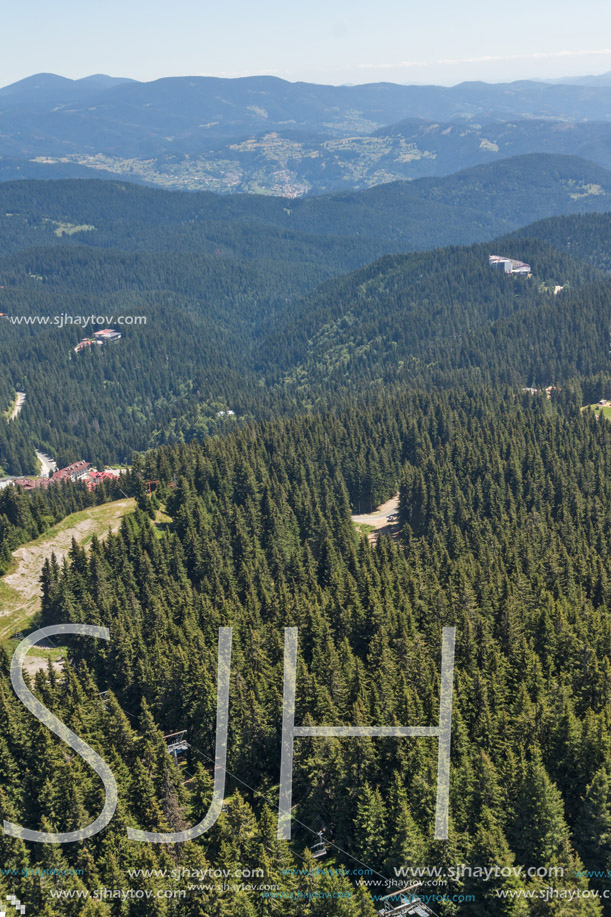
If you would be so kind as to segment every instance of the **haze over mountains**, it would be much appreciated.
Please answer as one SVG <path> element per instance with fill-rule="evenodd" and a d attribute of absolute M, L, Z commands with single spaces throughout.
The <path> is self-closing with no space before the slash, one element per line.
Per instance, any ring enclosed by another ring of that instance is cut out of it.
<path fill-rule="evenodd" d="M 599 87 L 611 85 L 611 72 L 601 74 L 571 77 L 566 77 L 558 79 L 550 79 L 544 81 L 547 83 L 552 84 L 578 85 Z"/>
<path fill-rule="evenodd" d="M 579 155 L 611 168 L 611 84 L 608 75 L 565 84 L 525 81 L 508 84 L 464 83 L 454 87 L 410 86 L 382 83 L 357 86 L 329 86 L 289 82 L 270 76 L 224 79 L 208 77 L 174 77 L 147 83 L 99 75 L 73 81 L 53 74 L 39 74 L 0 89 L 0 179 L 78 177 L 94 173 L 100 177 L 113 175 L 175 188 L 268 193 L 291 196 L 368 187 L 393 180 L 445 174 L 512 155 L 547 152 Z"/>

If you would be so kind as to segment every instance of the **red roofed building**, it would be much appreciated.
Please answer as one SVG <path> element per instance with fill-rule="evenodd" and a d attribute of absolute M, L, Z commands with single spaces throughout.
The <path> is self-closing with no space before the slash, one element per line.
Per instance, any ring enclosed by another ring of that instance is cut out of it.
<path fill-rule="evenodd" d="M 76 481 L 86 476 L 92 467 L 91 463 L 84 460 L 81 460 L 55 472 L 50 479 L 51 482 L 56 483 L 68 480 L 72 481 Z"/>
<path fill-rule="evenodd" d="M 94 470 L 89 472 L 88 476 L 87 485 L 88 489 L 92 490 L 105 480 L 116 480 L 118 476 L 117 474 L 109 471 L 100 472 Z"/>
<path fill-rule="evenodd" d="M 45 488 L 49 486 L 50 480 L 47 478 L 29 478 L 26 477 L 22 478 L 18 478 L 13 481 L 13 484 L 21 487 L 27 491 L 42 487 Z"/>
<path fill-rule="evenodd" d="M 32 478 L 26 477 L 15 479 L 13 483 L 21 487 L 25 490 L 32 490 L 38 488 L 47 488 L 52 484 L 56 484 L 68 481 L 84 481 L 88 489 L 92 490 L 104 481 L 117 480 L 120 474 L 119 470 L 102 472 L 95 469 L 91 463 L 84 460 L 81 460 L 57 471 L 50 477 L 44 477 Z"/>

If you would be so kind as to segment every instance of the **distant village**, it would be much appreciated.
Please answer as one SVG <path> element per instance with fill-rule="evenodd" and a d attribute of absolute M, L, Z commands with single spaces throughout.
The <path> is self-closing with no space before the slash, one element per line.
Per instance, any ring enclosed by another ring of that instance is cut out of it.
<path fill-rule="evenodd" d="M 37 489 L 46 489 L 50 486 L 68 481 L 81 481 L 85 483 L 88 489 L 92 490 L 104 481 L 117 479 L 121 473 L 117 470 L 105 471 L 99 471 L 93 467 L 92 463 L 82 460 L 54 472 L 51 476 L 34 478 L 26 477 L 15 479 L 12 483 L 21 487 L 28 492 Z"/>
<path fill-rule="evenodd" d="M 497 255 L 489 255 L 489 263 L 490 267 L 501 271 L 507 274 L 515 274 L 528 275 L 532 273 L 531 266 L 525 262 Z"/>

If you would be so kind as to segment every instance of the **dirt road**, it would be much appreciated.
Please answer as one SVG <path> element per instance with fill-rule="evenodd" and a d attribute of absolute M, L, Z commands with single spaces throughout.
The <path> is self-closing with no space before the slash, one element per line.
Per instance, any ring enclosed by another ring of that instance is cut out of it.
<path fill-rule="evenodd" d="M 16 392 L 16 400 L 11 411 L 8 415 L 8 420 L 9 422 L 13 420 L 18 416 L 21 411 L 24 402 L 26 397 L 26 394 L 22 392 Z"/>
<path fill-rule="evenodd" d="M 80 545 L 89 543 L 93 535 L 103 536 L 110 529 L 116 532 L 123 517 L 135 507 L 134 499 L 125 499 L 84 510 L 68 517 L 40 538 L 13 551 L 14 567 L 0 579 L 0 640 L 6 639 L 16 631 L 25 628 L 40 609 L 41 598 L 40 579 L 41 570 L 45 559 L 54 553 L 60 563 L 70 549 L 73 536 Z"/>
<path fill-rule="evenodd" d="M 367 533 L 370 542 L 376 542 L 380 534 L 387 534 L 395 537 L 398 532 L 398 525 L 395 520 L 390 518 L 397 514 L 399 505 L 399 492 L 397 494 L 369 514 L 354 515 L 351 517 L 354 524 L 358 527 L 373 527 Z"/>

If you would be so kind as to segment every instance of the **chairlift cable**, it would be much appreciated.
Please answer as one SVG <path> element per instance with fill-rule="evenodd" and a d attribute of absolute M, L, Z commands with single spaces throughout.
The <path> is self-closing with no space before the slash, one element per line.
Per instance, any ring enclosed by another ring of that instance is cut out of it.
<path fill-rule="evenodd" d="M 387 877 L 359 859 L 343 849 L 338 845 L 331 841 L 326 842 L 340 852 L 368 870 L 388 882 Z M 262 793 L 256 790 L 239 777 L 231 772 L 227 768 L 223 768 L 228 775 L 241 783 L 256 795 L 262 798 L 271 805 L 275 805 Z M 319 833 L 296 817 L 293 813 L 289 813 L 291 819 L 318 837 Z M 212 758 L 204 753 L 194 746 L 192 746 L 193 750 L 208 760 L 212 762 Z"/>
<path fill-rule="evenodd" d="M 326 839 L 325 843 L 332 847 L 370 872 L 381 878 L 386 882 L 389 882 L 388 878 L 375 869 L 348 852 L 332 841 Z M 275 806 L 275 802 L 271 802 L 266 795 L 252 787 L 244 780 L 224 767 L 224 772 L 247 788 L 255 795 L 263 799 L 271 805 Z M 318 836 L 323 832 L 318 832 L 303 822 L 292 813 L 289 813 L 291 819 L 314 835 Z M 191 745 L 192 750 L 210 762 L 215 763 L 212 758 L 201 751 L 196 747 Z M 139 718 L 120 705 L 122 711 L 137 721 Z M 305 858 L 298 854 L 292 848 L 288 848 L 301 859 L 306 862 Z M 50 638 L 48 638 L 52 644 L 54 641 Z M 54 644 L 56 648 L 59 648 L 57 644 Z"/>

